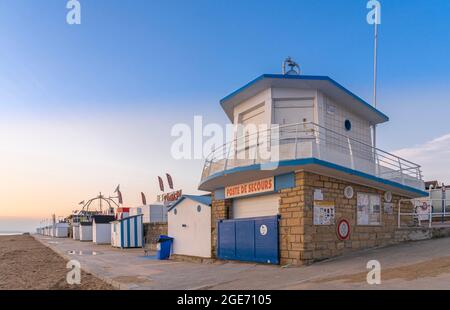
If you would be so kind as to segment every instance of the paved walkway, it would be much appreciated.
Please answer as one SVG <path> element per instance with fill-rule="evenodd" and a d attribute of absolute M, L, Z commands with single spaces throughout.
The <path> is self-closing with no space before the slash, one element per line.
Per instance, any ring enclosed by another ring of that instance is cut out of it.
<path fill-rule="evenodd" d="M 173 261 L 160 261 L 144 256 L 143 249 L 115 249 L 108 245 L 95 245 L 90 242 L 82 242 L 69 239 L 53 239 L 42 236 L 34 236 L 40 241 L 68 259 L 75 259 L 79 261 L 83 269 L 123 289 L 217 289 L 221 290 L 246 289 L 450 289 L 450 238 L 415 242 L 384 248 L 362 251 L 338 258 L 317 263 L 310 266 L 291 268 L 234 262 L 218 262 L 210 264 L 203 264 Z M 366 263 L 371 260 L 379 260 L 382 268 L 382 285 L 368 285 L 366 281 Z"/>

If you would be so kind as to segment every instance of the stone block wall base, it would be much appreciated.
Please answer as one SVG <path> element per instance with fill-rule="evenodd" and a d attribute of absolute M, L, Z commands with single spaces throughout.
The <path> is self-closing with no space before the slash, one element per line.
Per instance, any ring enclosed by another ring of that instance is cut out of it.
<path fill-rule="evenodd" d="M 187 262 L 199 263 L 206 264 L 211 264 L 215 262 L 216 262 L 216 260 L 212 258 L 206 258 L 191 256 L 175 254 L 172 254 L 170 257 L 171 260 Z"/>

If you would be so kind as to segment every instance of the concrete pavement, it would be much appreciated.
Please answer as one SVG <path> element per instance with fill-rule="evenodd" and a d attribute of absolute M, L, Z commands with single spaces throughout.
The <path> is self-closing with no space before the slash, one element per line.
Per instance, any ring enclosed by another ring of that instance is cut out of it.
<path fill-rule="evenodd" d="M 383 248 L 361 251 L 333 259 L 302 267 L 289 267 L 271 266 L 237 262 L 218 262 L 207 264 L 173 261 L 160 261 L 144 256 L 143 249 L 115 249 L 108 245 L 95 245 L 90 242 L 82 242 L 69 239 L 58 239 L 41 236 L 34 236 L 38 240 L 69 260 L 74 259 L 79 261 L 83 269 L 122 289 L 180 289 L 184 290 L 205 289 L 231 290 L 238 289 L 407 289 L 450 289 L 450 238 L 414 242 Z M 370 285 L 365 281 L 367 272 L 366 265 L 369 260 L 378 260 L 381 264 L 382 285 Z"/>

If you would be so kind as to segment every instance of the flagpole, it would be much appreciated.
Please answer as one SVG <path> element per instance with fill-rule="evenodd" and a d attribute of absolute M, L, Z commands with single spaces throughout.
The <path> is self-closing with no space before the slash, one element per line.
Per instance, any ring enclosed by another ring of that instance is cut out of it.
<path fill-rule="evenodd" d="M 377 108 L 377 58 L 378 38 L 378 20 L 375 20 L 374 27 L 374 68 L 373 89 L 373 103 L 375 108 Z M 376 129 L 377 125 L 375 123 L 373 126 L 373 145 L 375 149 L 377 144 L 376 135 Z"/>

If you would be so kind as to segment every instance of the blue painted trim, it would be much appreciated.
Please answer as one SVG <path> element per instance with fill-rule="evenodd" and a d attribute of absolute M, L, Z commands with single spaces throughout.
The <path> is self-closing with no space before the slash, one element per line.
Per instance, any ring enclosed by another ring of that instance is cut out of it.
<path fill-rule="evenodd" d="M 179 199 L 170 206 L 167 212 L 169 212 L 173 209 L 180 203 L 185 199 L 188 198 L 196 202 L 204 205 L 211 206 L 211 198 L 209 195 L 208 197 L 204 196 L 185 195 L 184 195 L 182 195 Z"/>
<path fill-rule="evenodd" d="M 221 105 L 225 104 L 226 102 L 241 92 L 260 81 L 267 79 L 307 80 L 312 80 L 327 81 L 346 93 L 377 114 L 384 119 L 385 122 L 389 121 L 389 117 L 355 94 L 334 80 L 327 76 L 319 76 L 297 75 L 293 75 L 271 74 L 263 74 L 227 96 L 220 100 Z"/>
<path fill-rule="evenodd" d="M 418 194 L 422 196 L 428 196 L 428 192 L 427 192 L 408 186 L 392 181 L 381 178 L 359 171 L 348 168 L 329 162 L 321 160 L 314 158 L 307 158 L 303 159 L 289 160 L 278 162 L 273 162 L 266 164 L 258 164 L 242 167 L 238 167 L 228 170 L 214 174 L 210 176 L 201 183 L 203 184 L 210 180 L 218 177 L 240 172 L 248 171 L 263 170 L 263 168 L 274 167 L 272 168 L 280 167 L 295 166 L 299 166 L 313 164 L 319 165 L 330 168 L 338 170 L 349 174 L 354 175 L 387 185 L 399 188 L 399 189 Z"/>
<path fill-rule="evenodd" d="M 282 175 L 276 176 L 275 177 L 275 183 L 274 185 L 275 191 L 279 191 L 283 189 L 291 188 L 295 187 L 295 173 L 290 173 Z"/>
<path fill-rule="evenodd" d="M 131 220 L 127 220 L 127 247 L 131 247 L 130 232 L 131 228 L 130 225 L 131 227 Z"/>
<path fill-rule="evenodd" d="M 124 248 L 124 228 L 123 221 L 121 221 L 120 224 L 120 228 L 121 232 L 120 230 L 121 238 L 121 248 Z"/>
<path fill-rule="evenodd" d="M 134 220 L 135 227 L 134 231 L 135 239 L 135 247 L 138 247 L 138 230 L 137 221 L 137 217 L 135 217 Z"/>

